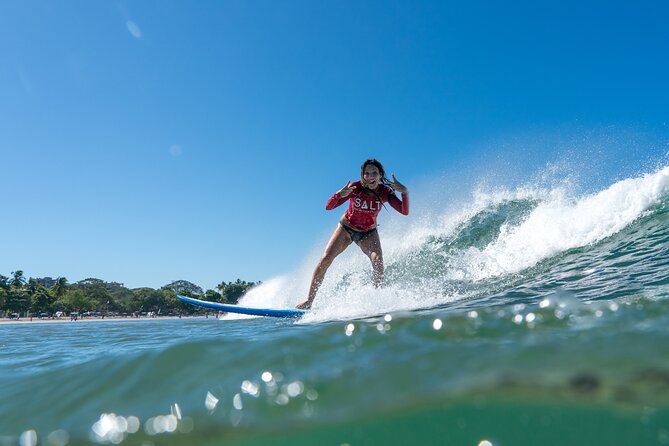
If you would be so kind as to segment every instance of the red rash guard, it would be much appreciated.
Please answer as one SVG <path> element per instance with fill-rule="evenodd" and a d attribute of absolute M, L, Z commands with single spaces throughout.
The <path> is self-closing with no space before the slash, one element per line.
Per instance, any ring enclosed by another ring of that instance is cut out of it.
<path fill-rule="evenodd" d="M 350 201 L 349 207 L 344 215 L 346 225 L 355 230 L 362 232 L 372 229 L 376 226 L 376 219 L 382 208 L 382 204 L 386 202 L 390 204 L 394 209 L 404 215 L 408 215 L 409 211 L 409 203 L 408 194 L 402 193 L 402 200 L 398 198 L 390 187 L 380 184 L 373 192 L 362 187 L 361 181 L 357 181 L 350 184 L 351 193 L 343 199 L 337 191 L 326 203 L 326 210 L 331 210 L 341 205 L 346 201 Z"/>

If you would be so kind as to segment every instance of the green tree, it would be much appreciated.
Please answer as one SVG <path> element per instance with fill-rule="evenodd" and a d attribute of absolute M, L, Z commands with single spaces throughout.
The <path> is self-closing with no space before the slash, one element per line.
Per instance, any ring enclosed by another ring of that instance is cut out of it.
<path fill-rule="evenodd" d="M 191 313 L 195 307 L 191 305 L 186 304 L 176 298 L 176 293 L 170 290 L 160 290 L 163 296 L 163 300 L 165 305 L 163 308 L 163 312 L 166 313 L 174 312 L 179 313 Z M 184 307 L 189 307 L 186 312 Z"/>
<path fill-rule="evenodd" d="M 83 312 L 87 311 L 91 311 L 95 309 L 95 304 L 86 294 L 82 289 L 69 289 L 60 301 L 65 310 L 69 312 L 76 311 Z"/>
<path fill-rule="evenodd" d="M 108 307 L 108 311 L 118 312 L 122 312 L 126 313 L 131 312 L 129 307 L 130 303 L 133 293 L 130 289 L 123 287 L 117 287 L 109 290 L 110 297 L 111 297 L 109 306 Z"/>
<path fill-rule="evenodd" d="M 3 275 L 0 275 L 0 312 L 5 311 L 5 306 L 6 300 L 10 290 L 9 278 Z"/>
<path fill-rule="evenodd" d="M 242 281 L 238 278 L 235 283 L 231 282 L 229 283 L 223 282 L 217 286 L 218 290 L 219 290 L 222 297 L 223 302 L 231 303 L 234 304 L 238 303 L 239 299 L 252 287 L 257 284 L 250 282 Z"/>
<path fill-rule="evenodd" d="M 178 306 L 178 302 L 173 291 L 163 289 L 157 290 L 150 288 L 140 288 L 132 290 L 132 296 L 130 300 L 130 312 L 153 312 L 157 314 L 164 314 L 175 310 Z"/>
<path fill-rule="evenodd" d="M 52 305 L 55 303 L 56 299 L 46 288 L 39 286 L 31 296 L 31 311 L 36 313 L 43 312 L 52 312 Z"/>
<path fill-rule="evenodd" d="M 18 271 L 12 272 L 13 277 L 11 280 L 11 286 L 15 289 L 23 289 L 24 286 L 26 282 L 23 271 L 21 270 L 16 270 Z"/>
<path fill-rule="evenodd" d="M 6 291 L 4 299 L 5 303 L 4 304 L 6 311 L 10 312 L 25 313 L 30 309 L 30 297 L 25 288 L 26 281 L 22 269 L 11 273 L 13 278 L 4 281 L 7 283 L 4 285 L 10 285 Z"/>
<path fill-rule="evenodd" d="M 202 296 L 203 292 L 202 288 L 188 281 L 184 280 L 177 280 L 163 286 L 162 289 L 166 290 L 170 290 L 176 293 L 184 295 L 191 297 Z"/>
<path fill-rule="evenodd" d="M 209 289 L 204 294 L 204 300 L 205 300 L 213 302 L 223 302 L 223 298 L 221 294 L 219 292 Z"/>
<path fill-rule="evenodd" d="M 153 290 L 152 288 L 144 287 L 142 288 L 137 288 L 132 290 L 132 294 L 129 299 L 126 307 L 128 312 L 134 313 L 138 313 L 150 311 L 146 308 L 148 307 L 147 300 L 150 300 L 150 295 Z"/>
<path fill-rule="evenodd" d="M 66 278 L 64 277 L 58 277 L 55 283 L 51 288 L 51 290 L 53 294 L 56 298 L 61 298 L 66 292 L 68 288 L 68 283 Z"/>
<path fill-rule="evenodd" d="M 24 288 L 28 293 L 28 295 L 32 297 L 33 294 L 37 292 L 38 288 L 42 287 L 41 286 L 36 279 L 32 278 L 30 278 L 27 283 L 28 284 L 25 284 Z"/>
<path fill-rule="evenodd" d="M 83 291 L 87 297 L 91 302 L 93 307 L 88 310 L 89 311 L 93 310 L 106 311 L 111 302 L 111 296 L 109 291 L 105 282 L 99 279 L 93 278 L 88 278 L 76 283 L 76 287 Z"/>
<path fill-rule="evenodd" d="M 6 311 L 10 312 L 25 313 L 29 310 L 31 303 L 28 293 L 22 289 L 11 289 L 9 293 L 6 295 L 5 302 L 5 307 Z"/>
<path fill-rule="evenodd" d="M 79 285 L 83 287 L 91 285 L 99 285 L 103 286 L 106 284 L 103 280 L 95 278 L 87 278 L 77 282 L 77 285 Z"/>

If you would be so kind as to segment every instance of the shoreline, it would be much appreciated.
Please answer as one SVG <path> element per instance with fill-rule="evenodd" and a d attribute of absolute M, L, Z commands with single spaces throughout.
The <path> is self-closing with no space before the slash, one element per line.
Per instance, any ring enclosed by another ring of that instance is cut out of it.
<path fill-rule="evenodd" d="M 103 318 L 97 317 L 78 318 L 77 320 L 72 320 L 68 317 L 66 318 L 54 319 L 24 318 L 17 320 L 12 320 L 5 318 L 0 319 L 0 325 L 18 324 L 23 325 L 28 324 L 73 323 L 106 322 L 110 321 L 113 322 L 117 321 L 121 322 L 134 321 L 150 321 L 161 320 L 184 319 L 212 318 L 216 319 L 216 313 L 208 316 L 201 315 L 191 316 L 171 316 L 145 317 L 107 317 Z"/>

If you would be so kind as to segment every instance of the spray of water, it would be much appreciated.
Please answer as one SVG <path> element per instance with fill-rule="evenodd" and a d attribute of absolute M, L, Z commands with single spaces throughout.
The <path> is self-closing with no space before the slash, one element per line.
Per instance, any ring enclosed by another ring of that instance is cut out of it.
<path fill-rule="evenodd" d="M 442 305 L 468 296 L 486 281 L 519 273 L 567 250 L 596 243 L 622 230 L 640 217 L 669 194 L 669 167 L 663 167 L 655 172 L 619 181 L 595 193 L 576 196 L 565 182 L 550 188 L 519 186 L 512 190 L 476 188 L 461 209 L 419 214 L 416 218 L 402 219 L 390 215 L 380 227 L 386 266 L 386 286 L 378 290 L 371 286 L 371 267 L 367 258 L 353 246 L 339 257 L 329 270 L 311 312 L 304 320 L 311 321 L 354 318 Z M 247 306 L 268 307 L 291 307 L 304 300 L 313 268 L 325 244 L 321 240 L 298 269 L 292 273 L 270 279 L 249 292 L 240 303 Z"/>

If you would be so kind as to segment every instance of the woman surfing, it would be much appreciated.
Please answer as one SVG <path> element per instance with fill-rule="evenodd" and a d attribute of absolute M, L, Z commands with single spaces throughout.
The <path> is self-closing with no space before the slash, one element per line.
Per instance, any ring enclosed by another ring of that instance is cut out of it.
<path fill-rule="evenodd" d="M 313 273 L 307 300 L 297 306 L 298 310 L 310 308 L 328 269 L 336 257 L 340 254 L 352 243 L 356 243 L 371 261 L 373 270 L 373 283 L 375 287 L 383 286 L 384 274 L 384 268 L 382 251 L 376 221 L 378 215 L 386 202 L 397 211 L 404 215 L 408 215 L 409 211 L 408 189 L 397 180 L 393 173 L 391 181 L 386 178 L 384 169 L 381 163 L 375 159 L 369 159 L 364 161 L 361 167 L 361 180 L 353 182 L 349 181 L 326 202 L 326 210 L 333 210 L 348 201 L 349 205 L 347 210 L 341 218 L 328 243 L 322 256 Z M 401 199 L 396 196 L 395 191 L 401 193 Z"/>

